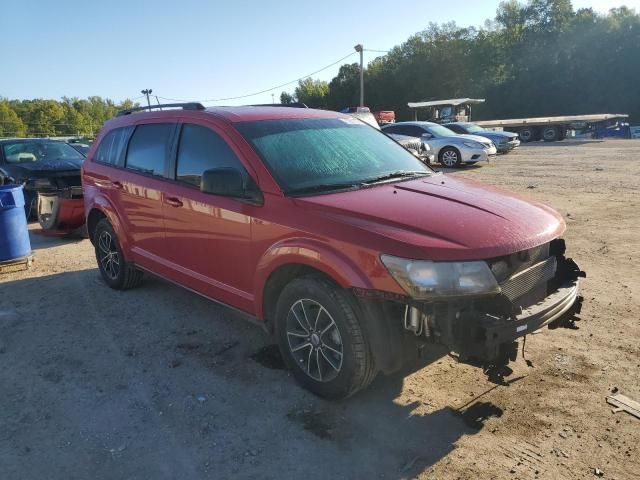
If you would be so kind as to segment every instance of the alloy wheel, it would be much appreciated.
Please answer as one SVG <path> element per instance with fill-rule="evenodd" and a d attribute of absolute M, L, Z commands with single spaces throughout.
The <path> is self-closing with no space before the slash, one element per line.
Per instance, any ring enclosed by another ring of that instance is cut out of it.
<path fill-rule="evenodd" d="M 300 299 L 292 305 L 287 315 L 286 324 L 286 331 L 289 349 L 296 363 L 306 375 L 319 382 L 328 382 L 336 378 L 342 369 L 343 351 L 343 343 L 337 324 L 327 310 L 315 300 L 307 299 Z"/>
<path fill-rule="evenodd" d="M 108 277 L 113 280 L 117 280 L 120 270 L 120 259 L 118 251 L 115 245 L 115 242 L 111 234 L 107 231 L 102 231 L 99 236 L 98 240 L 99 258 L 100 264 L 103 270 Z"/>
<path fill-rule="evenodd" d="M 448 150 L 442 153 L 442 162 L 445 166 L 450 167 L 452 167 L 456 165 L 458 161 L 458 157 L 457 153 L 453 150 Z"/>

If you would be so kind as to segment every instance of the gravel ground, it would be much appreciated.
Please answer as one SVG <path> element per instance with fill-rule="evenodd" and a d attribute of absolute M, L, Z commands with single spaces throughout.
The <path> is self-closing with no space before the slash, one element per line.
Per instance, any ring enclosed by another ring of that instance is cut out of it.
<path fill-rule="evenodd" d="M 491 384 L 481 370 L 442 357 L 408 376 L 379 377 L 368 390 L 340 403 L 325 402 L 300 389 L 285 370 L 267 335 L 238 314 L 165 282 L 149 277 L 138 290 L 113 292 L 100 281 L 90 241 L 31 236 L 37 260 L 29 271 L 0 275 L 0 477 L 8 479 L 63 479 L 344 478 L 427 479 L 472 478 L 569 479 L 596 478 L 596 467 L 608 479 L 639 478 L 640 420 L 624 412 L 613 414 L 604 397 L 614 388 L 640 401 L 639 244 L 640 141 L 608 141 L 529 145 L 486 165 L 451 172 L 504 187 L 552 205 L 566 217 L 568 252 L 590 276 L 582 283 L 585 302 L 579 330 L 545 330 L 526 339 L 526 360 L 515 361 L 506 385 Z"/>

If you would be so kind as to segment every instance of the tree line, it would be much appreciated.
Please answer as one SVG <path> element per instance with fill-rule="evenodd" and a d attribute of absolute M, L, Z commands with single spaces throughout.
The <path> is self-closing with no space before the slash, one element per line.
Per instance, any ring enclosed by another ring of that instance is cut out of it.
<path fill-rule="evenodd" d="M 574 10 L 570 0 L 530 0 L 526 3 L 511 0 L 500 3 L 494 19 L 486 21 L 482 28 L 458 26 L 454 23 L 432 24 L 386 54 L 371 61 L 365 69 L 365 104 L 373 110 L 394 110 L 400 119 L 412 118 L 406 102 L 463 97 L 485 98 L 487 102 L 474 108 L 474 119 L 482 119 L 599 113 L 628 113 L 635 121 L 640 121 L 640 90 L 636 87 L 640 79 L 640 15 L 626 7 L 613 8 L 606 14 L 598 14 L 589 8 Z M 329 82 L 308 78 L 300 82 L 293 93 L 282 92 L 281 103 L 302 102 L 311 107 L 335 110 L 359 104 L 359 64 L 342 64 L 337 75 Z"/>
<path fill-rule="evenodd" d="M 114 116 L 119 110 L 133 107 L 139 105 L 130 100 L 118 103 L 95 95 L 86 99 L 63 97 L 61 101 L 45 99 L 23 100 L 10 100 L 0 98 L 0 137 L 84 136 L 93 137 L 107 120 Z"/>
<path fill-rule="evenodd" d="M 494 18 L 485 22 L 483 27 L 459 27 L 455 23 L 433 24 L 369 63 L 365 70 L 365 103 L 373 110 L 395 110 L 398 119 L 409 119 L 412 115 L 407 106 L 407 102 L 462 97 L 486 97 L 486 103 L 474 107 L 474 118 L 479 119 L 596 113 L 629 113 L 634 121 L 640 121 L 640 90 L 636 86 L 640 78 L 640 15 L 625 7 L 613 8 L 606 14 L 599 14 L 590 9 L 574 9 L 570 0 L 530 0 L 526 3 L 510 0 L 500 3 Z M 130 99 L 119 103 L 97 96 L 84 99 L 63 97 L 61 101 L 44 99 L 26 100 L 0 99 L 0 136 L 93 136 L 118 110 L 139 105 Z M 329 82 L 308 78 L 300 81 L 294 92 L 281 92 L 281 103 L 302 102 L 310 107 L 337 110 L 359 103 L 359 64 L 342 64 L 337 75 Z"/>

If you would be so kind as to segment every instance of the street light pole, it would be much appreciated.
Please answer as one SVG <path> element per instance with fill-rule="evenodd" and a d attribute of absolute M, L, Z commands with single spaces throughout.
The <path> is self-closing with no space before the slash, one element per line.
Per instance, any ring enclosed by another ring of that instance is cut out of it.
<path fill-rule="evenodd" d="M 151 110 L 150 107 L 150 94 L 152 93 L 152 89 L 145 89 L 140 92 L 144 95 L 146 95 L 147 102 L 149 111 Z"/>
<path fill-rule="evenodd" d="M 363 53 L 363 44 L 359 44 L 354 47 L 356 52 L 359 52 L 360 56 L 360 107 L 364 106 L 364 76 Z"/>

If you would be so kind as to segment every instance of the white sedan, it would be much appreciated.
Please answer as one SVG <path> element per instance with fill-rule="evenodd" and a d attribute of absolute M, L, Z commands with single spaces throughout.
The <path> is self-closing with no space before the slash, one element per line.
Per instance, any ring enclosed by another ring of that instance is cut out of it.
<path fill-rule="evenodd" d="M 430 122 L 415 121 L 417 122 L 400 122 L 382 127 L 383 132 L 390 134 L 404 135 L 421 138 L 423 144 L 429 145 L 431 152 L 443 166 L 451 168 L 460 166 L 464 164 L 474 164 L 481 161 L 488 161 L 496 157 L 497 150 L 492 141 L 484 137 L 473 135 L 459 135 L 444 126 Z"/>

